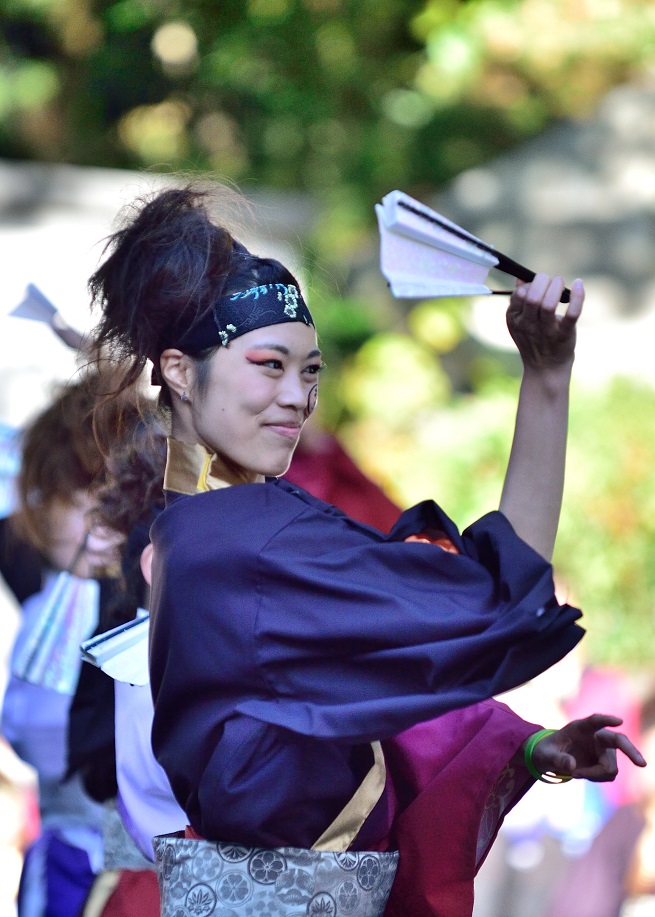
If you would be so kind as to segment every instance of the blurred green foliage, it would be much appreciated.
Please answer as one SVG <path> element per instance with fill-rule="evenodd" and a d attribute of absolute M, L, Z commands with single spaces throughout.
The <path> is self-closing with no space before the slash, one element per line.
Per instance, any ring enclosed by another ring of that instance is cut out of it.
<path fill-rule="evenodd" d="M 0 156 L 135 168 L 209 170 L 225 178 L 259 186 L 308 191 L 319 200 L 324 219 L 317 236 L 322 255 L 338 259 L 361 244 L 372 221 L 372 203 L 394 186 L 416 193 L 438 187 L 460 172 L 536 133 L 553 117 L 587 114 L 607 88 L 652 65 L 655 58 L 655 6 L 647 0 L 297 0 L 1 0 L 0 5 Z"/>
<path fill-rule="evenodd" d="M 614 379 L 601 388 L 587 389 L 575 385 L 572 393 L 571 430 L 563 511 L 554 560 L 561 597 L 583 608 L 588 634 L 583 645 L 589 661 L 637 666 L 652 666 L 652 641 L 655 593 L 655 391 L 627 379 Z M 415 403 L 407 414 L 368 418 L 343 427 L 343 439 L 360 464 L 404 506 L 432 495 L 462 527 L 497 506 L 509 452 L 519 380 L 500 376 L 475 395 L 458 395 L 435 408 Z"/>
<path fill-rule="evenodd" d="M 305 244 L 305 273 L 329 371 L 322 382 L 322 420 L 340 433 L 361 464 L 403 504 L 434 494 L 462 526 L 497 504 L 509 446 L 517 389 L 518 366 L 507 355 L 483 351 L 466 335 L 465 302 L 422 303 L 404 315 L 377 289 L 352 297 L 348 280 L 372 252 L 373 203 L 396 187 L 419 197 L 542 130 L 552 119 L 587 115 L 608 88 L 653 67 L 655 60 L 655 4 L 647 0 L 177 0 L 0 0 L 0 157 L 153 170 L 207 172 L 248 188 L 271 188 L 312 194 L 319 216 Z M 598 661 L 645 663 L 652 629 L 655 475 L 655 394 L 619 380 L 603 390 L 575 392 L 567 492 L 556 561 L 562 577 L 587 612 L 589 656 Z"/>

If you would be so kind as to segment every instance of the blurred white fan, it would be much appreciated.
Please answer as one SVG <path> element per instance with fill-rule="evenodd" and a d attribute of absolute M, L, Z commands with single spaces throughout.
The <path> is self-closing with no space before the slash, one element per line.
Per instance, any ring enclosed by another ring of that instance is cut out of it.
<path fill-rule="evenodd" d="M 25 681 L 68 695 L 73 695 L 78 680 L 80 657 L 80 643 L 91 635 L 98 624 L 100 587 L 96 580 L 79 578 L 67 572 L 61 572 L 52 583 L 22 645 L 18 648 L 12 661 L 12 674 Z"/>
<path fill-rule="evenodd" d="M 37 286 L 31 283 L 27 286 L 23 300 L 8 314 L 12 316 L 41 322 L 51 327 L 55 334 L 69 347 L 74 350 L 84 350 L 84 337 L 64 320 L 59 311 Z"/>
<path fill-rule="evenodd" d="M 149 626 L 149 615 L 144 609 L 138 609 L 136 618 L 83 642 L 80 646 L 83 660 L 97 666 L 114 680 L 142 686 L 149 683 L 148 658 Z"/>
<path fill-rule="evenodd" d="M 536 273 L 516 262 L 449 220 L 402 192 L 396 190 L 386 195 L 376 207 L 381 241 L 381 269 L 394 295 L 400 298 L 426 298 L 485 295 L 511 292 L 491 290 L 484 284 L 492 267 L 524 281 L 531 281 Z M 561 296 L 561 302 L 568 302 L 570 292 L 567 288 Z"/>

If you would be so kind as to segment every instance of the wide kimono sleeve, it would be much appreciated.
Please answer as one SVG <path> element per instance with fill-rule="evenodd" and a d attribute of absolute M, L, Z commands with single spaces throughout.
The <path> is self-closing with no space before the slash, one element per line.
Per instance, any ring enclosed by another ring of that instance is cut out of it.
<path fill-rule="evenodd" d="M 388 537 L 355 522 L 282 481 L 277 485 L 247 485 L 180 500 L 160 516 L 153 530 L 156 564 L 153 598 L 154 633 L 150 670 L 156 699 L 162 688 L 169 712 L 176 702 L 201 709 L 208 742 L 212 720 L 237 715 L 314 738 L 343 740 L 353 744 L 391 736 L 419 722 L 506 691 L 541 673 L 571 650 L 584 632 L 574 623 L 580 612 L 555 600 L 551 566 L 516 536 L 505 516 L 496 512 L 484 517 L 461 535 L 435 503 L 427 502 L 403 514 Z M 443 530 L 459 549 L 459 555 L 425 543 L 404 543 L 405 536 L 425 530 Z"/>

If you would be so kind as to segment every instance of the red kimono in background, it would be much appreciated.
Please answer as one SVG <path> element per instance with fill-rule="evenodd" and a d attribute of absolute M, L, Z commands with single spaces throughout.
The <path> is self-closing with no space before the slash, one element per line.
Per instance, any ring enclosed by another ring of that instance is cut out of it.
<path fill-rule="evenodd" d="M 350 517 L 386 533 L 390 531 L 402 511 L 380 488 L 363 473 L 343 448 L 337 438 L 324 432 L 314 435 L 307 445 L 304 441 L 304 434 L 294 454 L 290 467 L 284 477 L 316 497 L 339 508 Z"/>

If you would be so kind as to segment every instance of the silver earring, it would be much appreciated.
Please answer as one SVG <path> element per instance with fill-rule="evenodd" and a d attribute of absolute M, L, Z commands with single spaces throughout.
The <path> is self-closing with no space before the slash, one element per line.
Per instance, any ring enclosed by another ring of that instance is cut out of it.
<path fill-rule="evenodd" d="M 187 395 L 185 391 L 184 391 L 180 394 L 180 398 L 182 402 L 183 403 L 187 404 L 189 400 Z"/>

